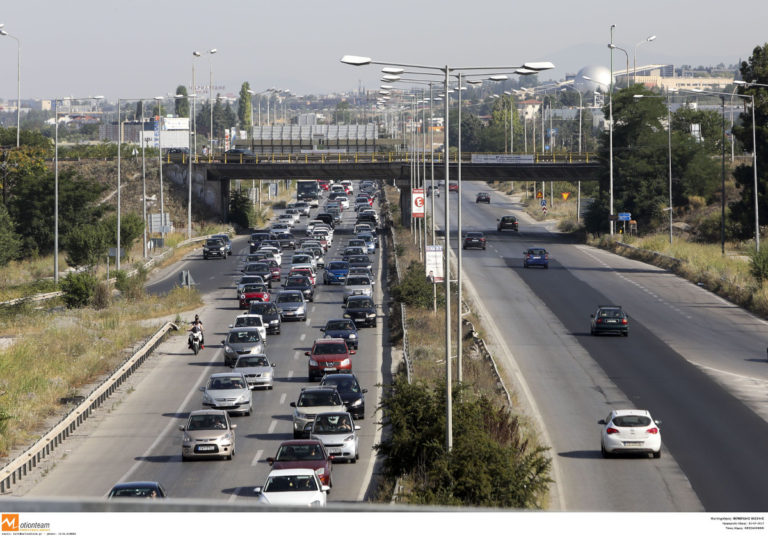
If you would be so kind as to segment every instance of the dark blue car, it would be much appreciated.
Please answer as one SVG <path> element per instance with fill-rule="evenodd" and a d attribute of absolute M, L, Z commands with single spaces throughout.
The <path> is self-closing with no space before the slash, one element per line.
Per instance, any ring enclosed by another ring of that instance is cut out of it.
<path fill-rule="evenodd" d="M 548 268 L 548 262 L 549 258 L 548 253 L 544 248 L 533 247 L 523 252 L 524 256 L 523 263 L 525 268 L 532 266 L 541 266 L 546 269 Z"/>
<path fill-rule="evenodd" d="M 344 283 L 349 272 L 349 263 L 345 261 L 332 261 L 326 264 L 323 279 L 324 284 L 342 284 Z"/>
<path fill-rule="evenodd" d="M 337 338 L 341 338 L 345 340 L 349 349 L 358 350 L 359 336 L 358 331 L 354 321 L 350 319 L 332 319 L 327 321 L 325 327 L 320 329 L 324 333 L 326 337 Z"/>

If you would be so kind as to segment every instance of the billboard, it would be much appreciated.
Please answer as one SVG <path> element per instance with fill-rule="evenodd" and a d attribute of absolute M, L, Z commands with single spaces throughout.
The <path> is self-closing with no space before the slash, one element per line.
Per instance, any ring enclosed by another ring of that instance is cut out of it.
<path fill-rule="evenodd" d="M 426 261 L 425 265 L 426 269 L 426 277 L 434 283 L 440 283 L 444 281 L 443 260 L 443 247 L 440 245 L 426 245 Z"/>
<path fill-rule="evenodd" d="M 412 203 L 411 210 L 412 218 L 425 218 L 425 204 L 424 188 L 412 188 Z"/>

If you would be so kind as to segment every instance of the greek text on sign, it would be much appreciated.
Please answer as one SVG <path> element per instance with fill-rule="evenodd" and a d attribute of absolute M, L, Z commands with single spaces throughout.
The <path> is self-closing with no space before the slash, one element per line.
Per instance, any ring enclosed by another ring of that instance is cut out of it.
<path fill-rule="evenodd" d="M 412 188 L 412 205 L 411 210 L 413 218 L 424 218 L 425 214 L 425 204 L 424 188 Z"/>

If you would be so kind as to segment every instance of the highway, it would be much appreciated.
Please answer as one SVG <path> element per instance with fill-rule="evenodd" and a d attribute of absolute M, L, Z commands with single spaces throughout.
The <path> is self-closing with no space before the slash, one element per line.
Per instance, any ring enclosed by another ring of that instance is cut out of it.
<path fill-rule="evenodd" d="M 233 255 L 225 260 L 203 260 L 199 247 L 178 264 L 160 273 L 148 287 L 150 292 L 161 292 L 174 286 L 180 270 L 189 269 L 206 303 L 202 310 L 181 314 L 184 320 L 191 320 L 198 312 L 205 325 L 206 346 L 197 357 L 186 347 L 186 332 L 168 338 L 116 401 L 97 412 L 71 442 L 64 446 L 67 455 L 58 458 L 44 477 L 26 491 L 26 497 L 103 497 L 117 481 L 156 480 L 162 483 L 171 497 L 241 501 L 256 501 L 253 487 L 263 485 L 270 468 L 264 459 L 275 454 L 281 441 L 292 439 L 292 408 L 288 405 L 297 399 L 302 386 L 313 385 L 307 382 L 307 359 L 303 352 L 310 350 L 314 339 L 324 336 L 319 330 L 327 319 L 342 317 L 342 287 L 323 285 L 321 269 L 314 302 L 309 304 L 307 322 L 283 322 L 281 335 L 268 335 L 267 355 L 276 365 L 274 390 L 254 390 L 253 414 L 247 417 L 232 417 L 236 425 L 237 454 L 232 461 L 204 460 L 181 463 L 182 432 L 178 429 L 191 410 L 202 409 L 200 387 L 211 374 L 224 371 L 221 342 L 239 310 L 234 291 L 243 256 L 248 253 L 247 236 L 240 236 L 233 240 Z M 391 362 L 382 338 L 388 322 L 380 316 L 376 328 L 361 328 L 360 348 L 353 358 L 353 371 L 357 374 L 362 387 L 368 389 L 365 419 L 360 421 L 360 459 L 356 464 L 336 463 L 333 470 L 333 488 L 328 498 L 329 502 L 359 502 L 369 497 L 369 486 L 376 457 L 372 448 L 380 432 L 375 413 L 380 390 L 376 385 L 391 380 Z M 351 236 L 355 211 L 346 211 L 341 225 L 336 228 L 332 248 L 325 256 L 326 262 L 335 256 Z M 292 250 L 283 251 L 283 281 L 286 276 Z M 382 283 L 377 281 L 375 302 L 381 312 Z M 307 218 L 294 231 L 296 238 L 303 237 Z M 380 276 L 380 250 L 376 250 L 375 273 Z M 280 290 L 276 281 L 272 291 Z"/>
<path fill-rule="evenodd" d="M 464 250 L 463 257 L 465 287 L 479 297 L 475 302 L 498 360 L 517 390 L 530 396 L 529 413 L 542 424 L 555 466 L 552 509 L 572 511 L 764 511 L 768 501 L 768 488 L 763 480 L 768 471 L 765 388 L 768 384 L 768 366 L 765 361 L 768 333 L 764 322 L 712 294 L 665 271 L 597 249 L 569 242 L 548 223 L 535 223 L 508 196 L 493 191 L 491 205 L 474 203 L 476 192 L 488 190 L 481 183 L 463 183 L 463 229 L 485 231 L 488 241 L 487 250 Z M 661 423 L 663 454 L 659 460 L 636 457 L 602 459 L 597 420 L 606 416 L 611 408 L 647 408 Z M 620 303 L 630 315 L 630 337 L 590 336 L 589 316 L 599 304 Z M 550 269 L 522 268 L 522 251 L 530 246 L 544 246 L 550 253 Z M 496 233 L 496 218 L 513 212 L 520 219 L 520 233 Z M 443 225 L 443 203 L 440 197 L 437 225 Z M 451 214 L 455 214 L 457 194 L 451 193 Z M 456 228 L 451 227 L 454 247 Z"/>

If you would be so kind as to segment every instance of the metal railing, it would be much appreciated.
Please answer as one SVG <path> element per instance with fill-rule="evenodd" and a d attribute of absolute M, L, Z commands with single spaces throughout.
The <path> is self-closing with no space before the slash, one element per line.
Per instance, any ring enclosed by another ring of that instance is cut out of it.
<path fill-rule="evenodd" d="M 86 421 L 93 411 L 100 407 L 123 383 L 134 372 L 141 366 L 162 341 L 169 331 L 179 329 L 176 325 L 167 321 L 145 344 L 122 364 L 111 376 L 106 379 L 81 403 L 71 411 L 57 424 L 27 450 L 0 469 L 0 494 L 8 493 L 11 488 L 35 469 L 38 464 L 47 457 L 81 425 Z"/>

